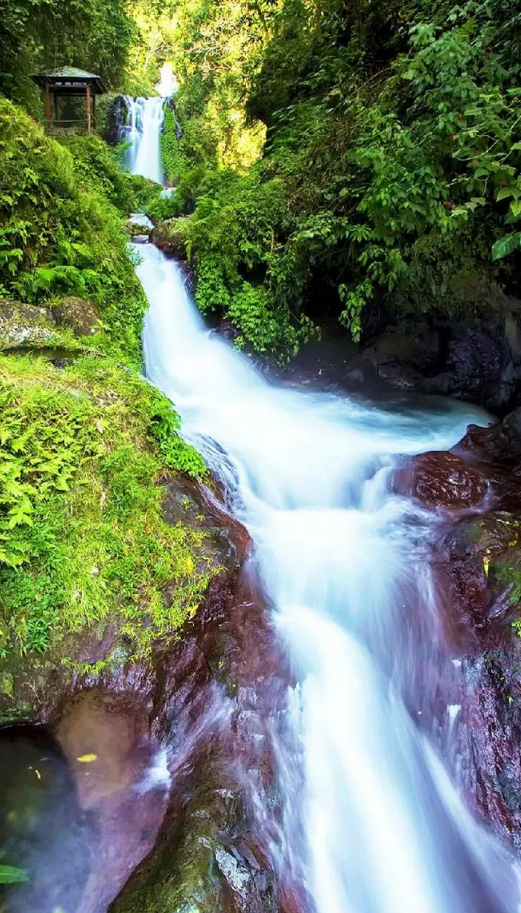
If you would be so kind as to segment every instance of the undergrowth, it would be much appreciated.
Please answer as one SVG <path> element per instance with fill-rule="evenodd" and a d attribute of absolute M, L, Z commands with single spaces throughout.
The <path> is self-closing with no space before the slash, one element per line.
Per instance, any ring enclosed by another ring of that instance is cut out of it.
<path fill-rule="evenodd" d="M 184 525 L 168 526 L 162 514 L 161 477 L 167 467 L 197 476 L 206 471 L 201 457 L 177 435 L 178 419 L 169 402 L 150 385 L 112 360 L 87 356 L 64 370 L 55 369 L 42 359 L 0 357 L 0 652 L 5 657 L 12 651 L 45 651 L 57 635 L 78 631 L 115 613 L 122 633 L 138 653 L 146 649 L 153 637 L 174 630 L 195 610 L 208 583 L 210 568 L 196 558 L 204 543 L 204 533 Z M 165 597 L 165 587 L 175 582 L 173 602 Z"/>

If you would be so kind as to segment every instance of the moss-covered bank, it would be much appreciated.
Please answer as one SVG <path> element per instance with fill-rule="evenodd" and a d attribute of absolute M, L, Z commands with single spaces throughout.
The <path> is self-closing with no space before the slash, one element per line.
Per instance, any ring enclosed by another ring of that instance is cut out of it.
<path fill-rule="evenodd" d="M 136 255 L 129 246 L 125 224 L 129 211 L 138 208 L 143 182 L 121 174 L 114 154 L 98 136 L 76 138 L 61 144 L 45 136 L 40 126 L 5 99 L 0 99 L 0 152 L 4 164 L 0 184 L 0 718 L 38 717 L 38 707 L 46 705 L 45 688 L 96 676 L 147 656 L 155 639 L 172 637 L 199 606 L 212 575 L 219 569 L 221 544 L 212 537 L 204 513 L 191 497 L 186 479 L 205 475 L 202 458 L 178 436 L 179 420 L 170 403 L 141 378 L 140 333 L 146 302 L 133 268 Z M 176 517 L 162 509 L 167 489 L 169 502 L 177 501 Z"/>

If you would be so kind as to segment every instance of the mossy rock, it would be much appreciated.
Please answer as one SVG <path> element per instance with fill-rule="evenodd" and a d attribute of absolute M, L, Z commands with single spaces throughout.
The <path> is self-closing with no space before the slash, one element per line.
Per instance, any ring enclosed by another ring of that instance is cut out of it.
<path fill-rule="evenodd" d="M 445 537 L 442 550 L 448 553 L 448 567 L 452 583 L 453 597 L 466 626 L 483 629 L 492 622 L 499 621 L 506 624 L 517 621 L 521 596 L 521 520 L 517 515 L 504 511 L 493 511 L 488 514 L 465 518 L 455 525 Z"/>
<path fill-rule="evenodd" d="M 183 229 L 186 219 L 182 217 L 167 220 L 159 223 L 154 229 L 151 236 L 154 243 L 164 252 L 178 259 L 187 260 L 187 252 Z"/>
<path fill-rule="evenodd" d="M 51 309 L 52 316 L 58 327 L 68 329 L 77 337 L 90 336 L 101 332 L 100 316 L 98 310 L 91 302 L 75 297 L 67 297 L 53 303 Z"/>
<path fill-rule="evenodd" d="M 128 660 L 140 662 L 149 655 L 157 639 L 175 638 L 183 623 L 195 613 L 204 598 L 210 580 L 222 566 L 222 542 L 211 533 L 202 511 L 194 507 L 172 522 L 164 510 L 166 484 L 184 499 L 185 475 L 179 471 L 184 461 L 196 472 L 205 464 L 176 434 L 170 405 L 137 374 L 108 359 L 86 355 L 58 369 L 46 359 L 0 355 L 0 428 L 3 438 L 3 458 L 16 474 L 17 486 L 6 491 L 0 519 L 0 647 L 3 670 L 10 674 L 0 689 L 0 713 L 11 718 L 27 717 L 26 701 L 32 699 L 31 719 L 38 716 L 73 679 L 95 681 L 101 674 L 117 678 Z M 168 455 L 164 453 L 157 436 L 163 419 L 167 424 Z"/>
<path fill-rule="evenodd" d="M 45 345 L 52 343 L 56 336 L 56 325 L 52 314 L 49 309 L 5 299 L 0 299 L 0 348 L 4 349 Z"/>

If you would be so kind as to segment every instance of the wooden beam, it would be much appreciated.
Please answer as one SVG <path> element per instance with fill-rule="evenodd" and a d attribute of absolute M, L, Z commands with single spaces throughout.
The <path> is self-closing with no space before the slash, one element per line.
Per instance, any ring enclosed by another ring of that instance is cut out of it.
<path fill-rule="evenodd" d="M 90 133 L 91 131 L 91 90 L 89 84 L 86 87 L 86 100 L 87 122 L 87 132 Z"/>
<path fill-rule="evenodd" d="M 50 86 L 47 82 L 45 90 L 45 105 L 46 121 L 49 127 L 51 124 L 51 105 Z"/>

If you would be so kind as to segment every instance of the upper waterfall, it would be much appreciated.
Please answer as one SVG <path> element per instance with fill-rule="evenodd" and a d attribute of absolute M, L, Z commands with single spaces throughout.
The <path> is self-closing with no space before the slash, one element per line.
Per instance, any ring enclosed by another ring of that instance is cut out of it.
<path fill-rule="evenodd" d="M 163 170 L 161 161 L 160 142 L 161 131 L 164 119 L 165 98 L 157 96 L 148 98 L 140 97 L 128 97 L 127 101 L 131 115 L 130 129 L 128 133 L 128 139 L 131 144 L 128 159 L 128 164 L 132 173 L 148 178 L 158 183 L 163 183 Z"/>

